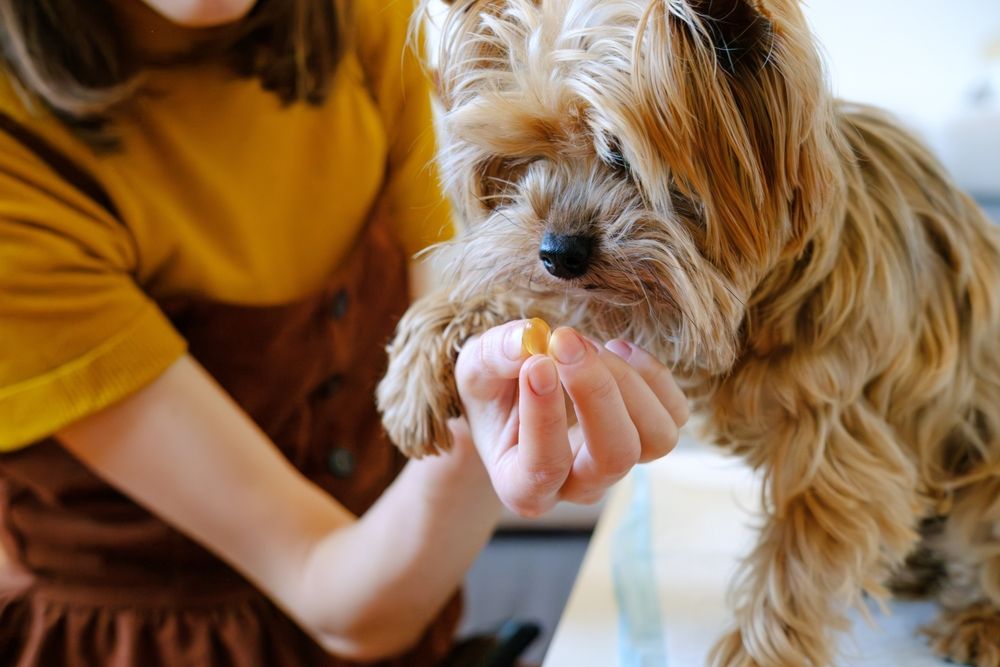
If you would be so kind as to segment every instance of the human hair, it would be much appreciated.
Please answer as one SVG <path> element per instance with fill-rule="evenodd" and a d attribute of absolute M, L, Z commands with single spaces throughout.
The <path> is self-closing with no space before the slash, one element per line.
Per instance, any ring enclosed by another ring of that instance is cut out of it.
<path fill-rule="evenodd" d="M 3 63 L 22 89 L 79 132 L 95 136 L 106 129 L 105 114 L 118 103 L 133 94 L 141 66 L 130 47 L 110 0 L 0 0 L 0 47 Z M 336 0 L 258 0 L 249 14 L 234 25 L 216 29 L 220 39 L 213 39 L 210 47 L 200 47 L 187 57 L 219 57 L 228 62 L 239 76 L 257 77 L 264 88 L 272 91 L 284 102 L 321 103 L 338 62 L 344 38 L 340 31 L 344 10 Z"/>

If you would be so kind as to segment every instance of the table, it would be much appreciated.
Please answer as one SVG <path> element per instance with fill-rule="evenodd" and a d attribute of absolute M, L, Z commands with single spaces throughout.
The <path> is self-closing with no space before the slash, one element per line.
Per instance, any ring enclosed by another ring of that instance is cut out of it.
<path fill-rule="evenodd" d="M 759 482 L 754 474 L 740 462 L 688 438 L 667 458 L 638 468 L 611 491 L 543 665 L 547 667 L 661 667 L 700 667 L 715 639 L 722 634 L 731 620 L 725 600 L 728 582 L 740 556 L 747 552 L 754 539 L 753 512 L 758 505 Z M 932 603 L 892 601 L 888 617 L 872 606 L 873 625 L 869 625 L 859 611 L 851 612 L 852 630 L 841 636 L 839 667 L 938 667 L 949 664 L 935 658 L 915 631 L 933 619 L 937 611 Z"/>

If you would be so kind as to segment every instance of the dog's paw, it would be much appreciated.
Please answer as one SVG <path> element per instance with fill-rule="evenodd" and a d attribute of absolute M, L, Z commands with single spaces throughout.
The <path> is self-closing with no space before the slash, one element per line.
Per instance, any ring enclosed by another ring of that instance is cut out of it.
<path fill-rule="evenodd" d="M 946 611 L 931 625 L 922 630 L 929 637 L 932 649 L 940 656 L 959 664 L 969 665 L 975 667 L 1000 667 L 1000 609 L 988 603 L 983 602 L 958 611 Z"/>
<path fill-rule="evenodd" d="M 377 402 L 387 434 L 405 455 L 416 458 L 449 450 L 451 446 L 451 437 L 448 420 L 461 414 L 461 404 L 455 378 L 455 365 L 460 348 L 471 336 L 482 333 L 492 327 L 522 316 L 525 301 L 512 294 L 490 293 L 458 300 L 453 300 L 445 289 L 428 295 L 415 302 L 400 321 L 395 338 L 388 347 L 389 363 L 387 372 L 377 389 Z"/>
<path fill-rule="evenodd" d="M 414 364 L 392 363 L 378 388 L 378 403 L 382 413 L 383 425 L 391 441 L 408 457 L 419 458 L 449 450 L 451 446 L 450 432 L 447 427 L 448 418 L 459 415 L 459 410 L 447 384 L 437 384 L 440 380 L 427 364 Z"/>
<path fill-rule="evenodd" d="M 377 403 L 387 435 L 406 456 L 416 458 L 449 450 L 451 442 L 448 420 L 460 414 L 460 404 L 454 378 L 454 365 L 459 342 L 445 333 L 452 323 L 456 314 L 453 307 L 446 300 L 429 298 L 417 302 L 400 321 L 395 338 L 388 348 L 389 358 L 388 370 L 377 388 Z"/>
<path fill-rule="evenodd" d="M 942 559 L 927 548 L 920 548 L 909 555 L 902 566 L 893 572 L 886 585 L 894 597 L 904 599 L 923 599 L 937 594 L 946 578 L 946 569 Z"/>

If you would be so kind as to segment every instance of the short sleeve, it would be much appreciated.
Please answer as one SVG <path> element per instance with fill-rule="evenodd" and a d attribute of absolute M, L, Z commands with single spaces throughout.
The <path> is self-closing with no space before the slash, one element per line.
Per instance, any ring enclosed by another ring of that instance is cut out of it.
<path fill-rule="evenodd" d="M 454 233 L 451 208 L 443 195 L 435 158 L 436 144 L 429 82 L 413 43 L 408 39 L 410 22 L 414 3 L 408 0 L 391 0 L 387 2 L 366 1 L 357 3 L 356 10 L 359 14 L 359 53 L 387 132 L 389 150 L 384 202 L 406 251 L 411 255 L 433 243 L 449 239 Z"/>
<path fill-rule="evenodd" d="M 130 278 L 137 260 L 128 232 L 110 214 L 14 139 L 0 134 L 0 451 L 12 450 L 47 437 L 72 422 L 119 401 L 149 383 L 185 352 L 185 342 L 156 306 Z"/>

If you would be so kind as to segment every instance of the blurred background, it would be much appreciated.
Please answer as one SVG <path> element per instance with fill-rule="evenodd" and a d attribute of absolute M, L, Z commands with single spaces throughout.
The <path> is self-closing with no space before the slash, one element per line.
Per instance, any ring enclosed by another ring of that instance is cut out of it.
<path fill-rule="evenodd" d="M 813 0 L 802 5 L 823 49 L 833 89 L 840 97 L 886 108 L 927 142 L 963 187 L 973 194 L 995 220 L 1000 221 L 1000 0 L 954 0 L 948 3 L 931 0 Z M 539 621 L 544 632 L 525 657 L 531 662 L 540 663 L 571 589 L 601 505 L 593 507 L 563 506 L 541 521 L 525 522 L 509 517 L 471 571 L 467 583 L 467 611 L 463 627 L 465 633 L 494 629 L 505 619 L 512 617 Z"/>
<path fill-rule="evenodd" d="M 892 111 L 932 147 L 962 186 L 992 204 L 1000 200 L 1000 3 L 996 0 L 960 0 L 944 3 L 927 0 L 812 0 L 802 6 L 822 44 L 834 91 L 844 99 L 867 102 Z"/>

